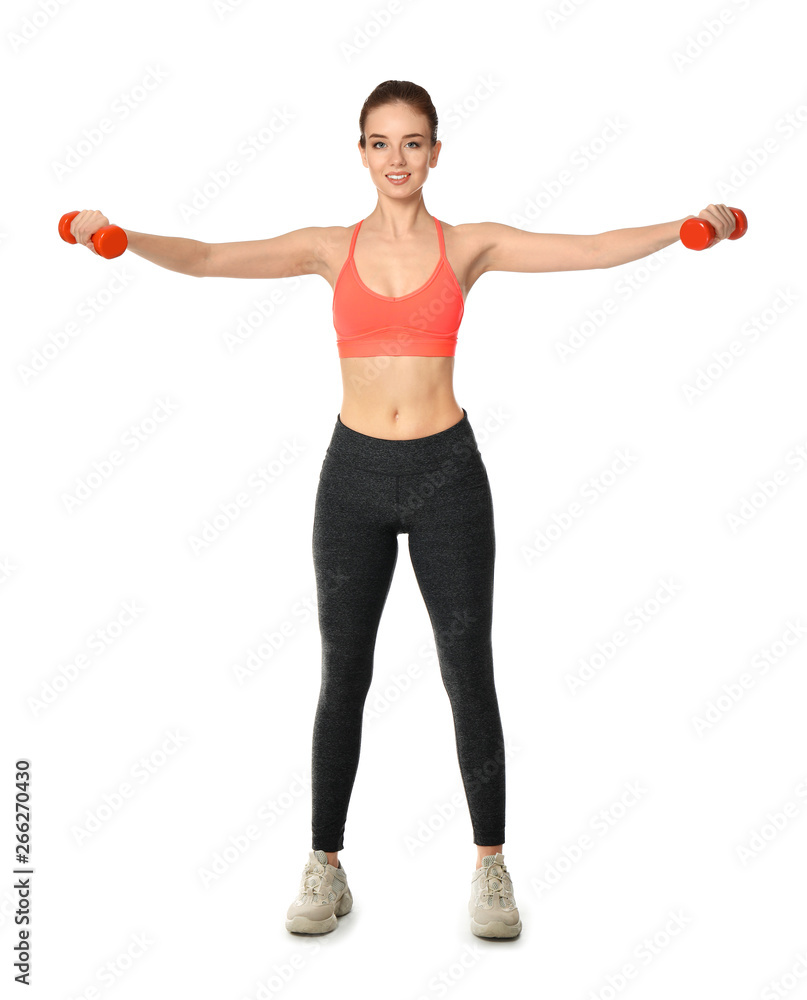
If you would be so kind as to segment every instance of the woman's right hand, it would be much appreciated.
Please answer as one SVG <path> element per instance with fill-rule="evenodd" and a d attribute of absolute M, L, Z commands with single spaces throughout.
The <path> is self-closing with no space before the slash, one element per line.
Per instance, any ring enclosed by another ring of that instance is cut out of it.
<path fill-rule="evenodd" d="M 70 232 L 78 243 L 88 247 L 94 254 L 99 255 L 92 242 L 91 238 L 93 234 L 103 227 L 109 225 L 109 219 L 97 210 L 83 210 L 70 222 Z"/>

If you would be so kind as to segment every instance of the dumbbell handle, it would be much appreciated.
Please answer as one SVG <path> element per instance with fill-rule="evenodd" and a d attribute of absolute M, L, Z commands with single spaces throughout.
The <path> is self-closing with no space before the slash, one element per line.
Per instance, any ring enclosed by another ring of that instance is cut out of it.
<path fill-rule="evenodd" d="M 699 250 L 707 249 L 717 242 L 716 232 L 711 223 L 704 219 L 694 217 L 688 219 L 681 225 L 679 234 L 682 242 L 688 249 Z M 744 212 L 737 208 L 729 207 L 736 220 L 735 230 L 727 238 L 731 240 L 735 240 L 743 236 L 747 230 L 747 219 Z"/>
<path fill-rule="evenodd" d="M 124 230 L 116 225 L 108 225 L 101 228 L 91 235 L 91 240 L 98 254 L 108 259 L 120 256 L 126 249 L 128 245 L 128 239 Z M 64 214 L 59 221 L 58 231 L 62 239 L 69 243 L 75 244 L 77 241 L 70 231 L 71 222 L 80 213 L 77 211 Z"/>

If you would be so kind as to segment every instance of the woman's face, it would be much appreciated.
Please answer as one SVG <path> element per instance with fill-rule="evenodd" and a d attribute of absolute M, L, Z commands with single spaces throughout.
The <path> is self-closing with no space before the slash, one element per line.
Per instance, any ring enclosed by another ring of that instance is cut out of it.
<path fill-rule="evenodd" d="M 426 117 L 405 105 L 395 104 L 379 107 L 368 113 L 365 124 L 366 149 L 361 150 L 363 163 L 370 171 L 371 179 L 380 192 L 392 198 L 405 199 L 417 193 L 425 182 L 430 168 L 436 165 L 441 143 L 437 142 L 432 149 L 430 142 L 430 131 Z M 388 175 L 407 175 L 401 183 L 393 183 Z"/>

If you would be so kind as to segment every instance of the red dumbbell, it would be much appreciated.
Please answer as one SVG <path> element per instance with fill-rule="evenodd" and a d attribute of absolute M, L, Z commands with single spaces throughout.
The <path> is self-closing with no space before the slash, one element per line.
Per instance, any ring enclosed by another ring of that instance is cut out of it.
<path fill-rule="evenodd" d="M 91 240 L 98 254 L 105 258 L 110 259 L 120 256 L 126 249 L 128 245 L 128 239 L 124 230 L 116 225 L 108 225 L 99 229 L 91 236 Z M 77 241 L 70 231 L 71 222 L 80 212 L 74 211 L 62 216 L 59 223 L 58 230 L 62 239 L 74 245 Z"/>
<path fill-rule="evenodd" d="M 685 220 L 680 229 L 679 235 L 682 242 L 688 249 L 699 250 L 706 249 L 714 245 L 717 240 L 714 227 L 707 220 L 693 217 Z M 743 236 L 747 230 L 747 219 L 743 211 L 737 208 L 729 207 L 736 220 L 736 225 L 734 230 L 727 239 L 734 240 Z"/>

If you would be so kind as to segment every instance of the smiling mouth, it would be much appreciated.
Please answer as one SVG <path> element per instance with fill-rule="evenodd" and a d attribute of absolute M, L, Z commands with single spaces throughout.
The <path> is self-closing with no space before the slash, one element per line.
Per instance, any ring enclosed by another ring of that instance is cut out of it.
<path fill-rule="evenodd" d="M 384 175 L 393 182 L 397 183 L 401 183 L 412 175 L 408 172 L 403 172 L 405 173 L 397 174 L 392 173 Z"/>

